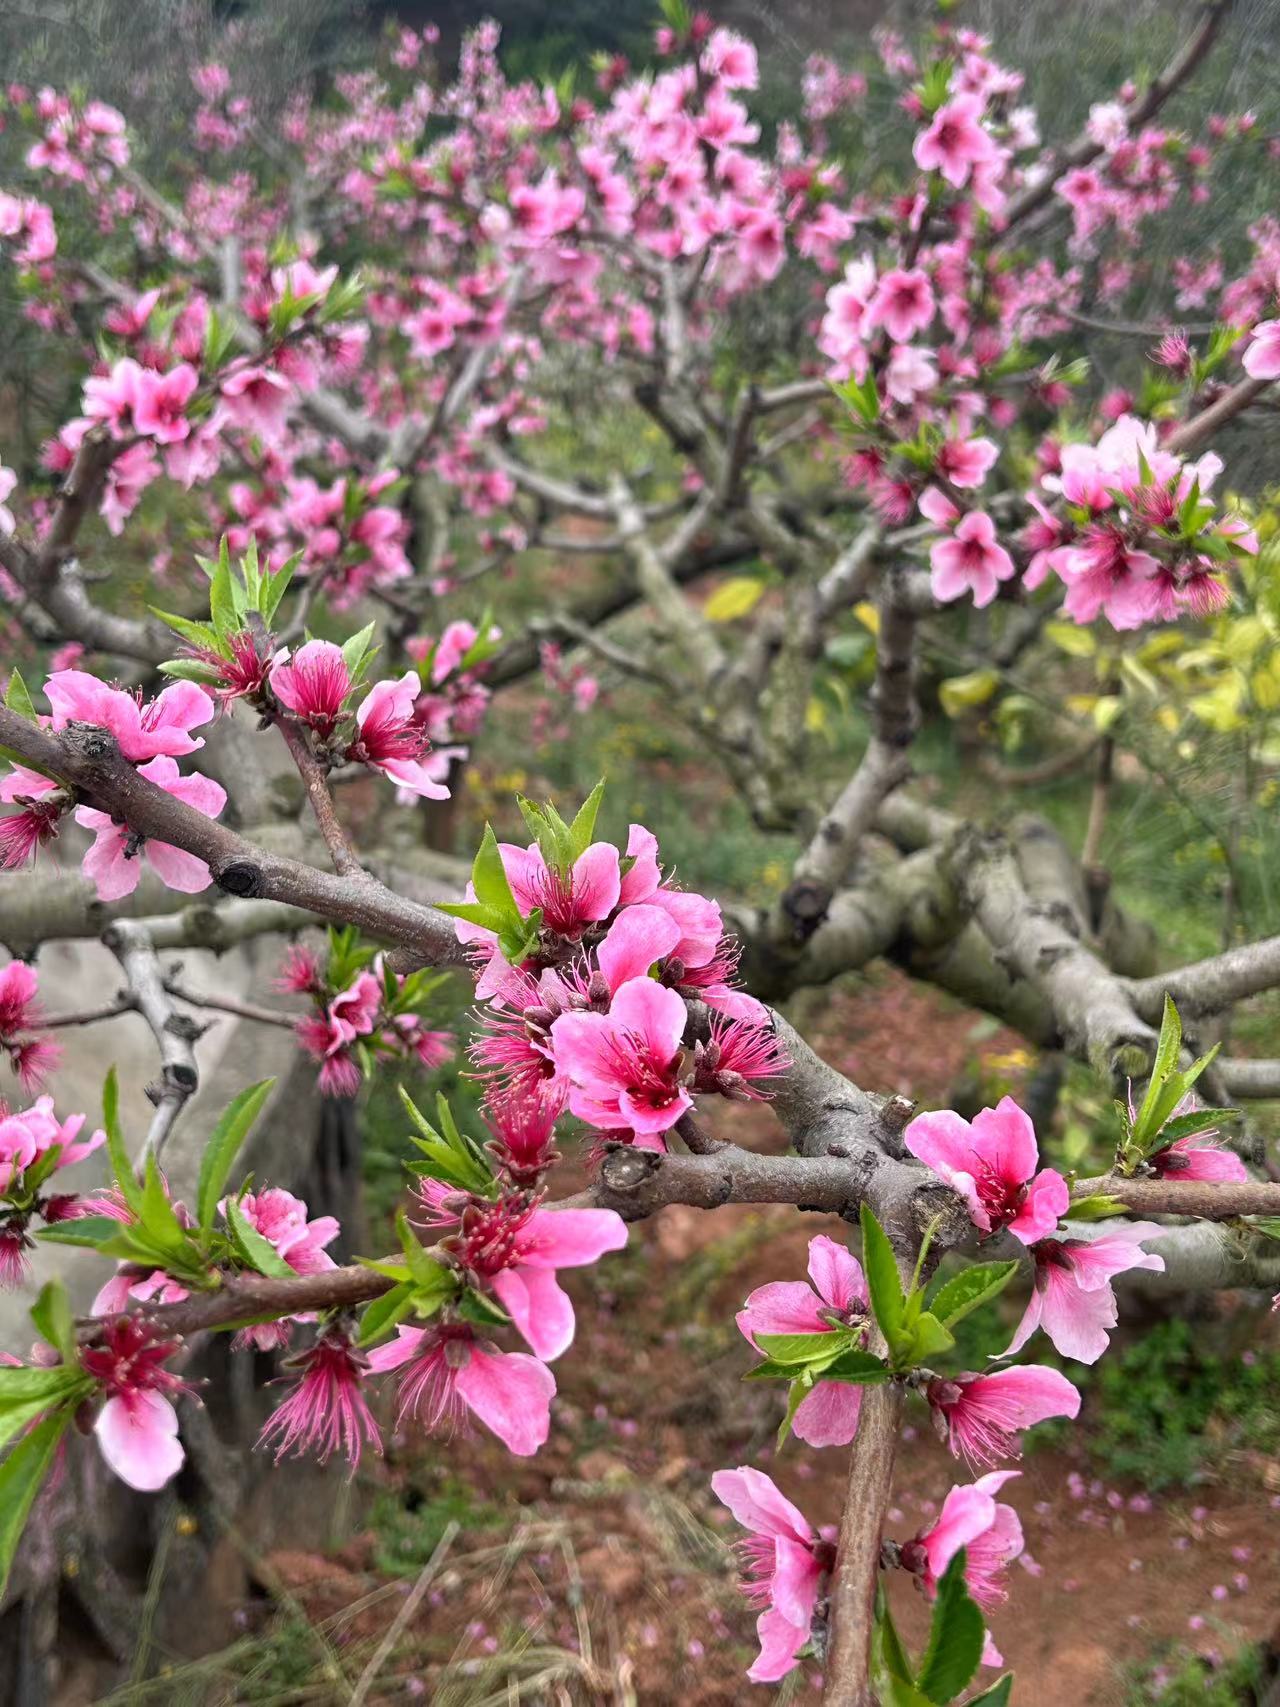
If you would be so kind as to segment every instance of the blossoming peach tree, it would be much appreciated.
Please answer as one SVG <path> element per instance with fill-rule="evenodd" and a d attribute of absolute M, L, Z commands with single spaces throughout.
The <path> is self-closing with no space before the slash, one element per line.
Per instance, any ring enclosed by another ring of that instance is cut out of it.
<path fill-rule="evenodd" d="M 0 1118 L 0 1274 L 21 1286 L 33 1243 L 85 1245 L 114 1267 L 82 1320 L 56 1281 L 38 1295 L 33 1354 L 0 1370 L 0 1570 L 63 1443 L 83 1433 L 134 1489 L 160 1489 L 182 1465 L 183 1340 L 208 1329 L 287 1356 L 292 1385 L 262 1432 L 267 1451 L 347 1458 L 382 1449 L 368 1386 L 391 1376 L 402 1420 L 438 1430 L 477 1422 L 521 1456 L 541 1448 L 575 1313 L 557 1275 L 623 1249 L 630 1223 L 672 1204 L 783 1203 L 845 1217 L 861 1245 L 814 1237 L 807 1272 L 758 1287 L 740 1313 L 746 1378 L 778 1388 L 781 1440 L 851 1452 L 840 1528 L 819 1530 L 752 1464 L 717 1471 L 711 1487 L 743 1529 L 744 1588 L 760 1611 L 754 1681 L 775 1682 L 812 1652 L 832 1703 L 1008 1700 L 987 1620 L 1022 1537 L 1003 1492 L 1025 1428 L 1079 1411 L 1073 1382 L 1023 1355 L 1044 1342 L 1084 1365 L 1104 1354 L 1120 1308 L 1112 1281 L 1138 1270 L 1171 1287 L 1276 1286 L 1280 1199 L 1231 1103 L 1280 1084 L 1280 1063 L 1233 1063 L 1194 1042 L 1235 1000 L 1280 983 L 1280 939 L 1158 974 L 1139 966 L 1133 926 L 1042 824 L 982 829 L 908 792 L 920 655 L 944 627 L 986 669 L 1012 671 L 1066 621 L 1113 635 L 1199 619 L 1232 601 L 1234 567 L 1260 550 L 1245 510 L 1214 496 L 1226 436 L 1280 378 L 1280 224 L 1265 215 L 1240 236 L 1234 277 L 1212 256 L 1184 258 L 1136 391 L 1096 395 L 1075 332 L 1143 285 L 1147 234 L 1211 194 L 1213 175 L 1275 158 L 1251 114 L 1165 123 L 1227 26 L 1227 4 L 1204 4 L 1164 73 L 1095 104 L 1076 139 L 1043 145 L 1019 75 L 946 17 L 913 47 L 885 31 L 869 70 L 810 60 L 799 110 L 766 146 L 749 104 L 760 70 L 750 42 L 668 0 L 649 69 L 602 62 L 589 89 L 507 82 L 491 25 L 467 37 L 454 82 L 435 76 L 430 32 L 399 34 L 384 65 L 256 113 L 221 62 L 193 68 L 195 170 L 160 186 L 143 171 L 125 116 L 95 99 L 10 85 L 1 108 L 16 178 L 0 195 L 0 252 L 29 319 L 73 372 L 75 414 L 52 424 L 37 467 L 0 470 L 0 557 L 9 670 L 3 742 L 0 1036 L 28 1105 Z M 163 1153 L 199 1080 L 193 993 L 159 957 L 184 943 L 224 947 L 269 932 L 293 937 L 276 987 L 306 998 L 306 1012 L 221 1000 L 248 1021 L 293 1026 L 326 1095 L 351 1098 L 374 1071 L 443 1061 L 455 1040 L 429 1024 L 440 969 L 470 969 L 486 1135 L 403 1097 L 417 1152 L 394 1251 L 339 1268 L 327 1251 L 339 1227 L 237 1160 L 270 1086 L 247 1086 L 205 1135 L 193 1201 L 171 1197 Z M 615 676 L 646 684 L 697 731 L 764 829 L 800 831 L 803 851 L 777 899 L 755 908 L 678 885 L 642 823 L 619 846 L 597 835 L 600 787 L 573 813 L 519 799 L 528 837 L 501 843 L 487 827 L 464 884 L 400 879 L 379 854 L 386 814 L 433 814 L 456 787 L 493 695 L 535 674 L 580 715 Z M 1122 1143 L 1096 1178 L 1043 1168 L 1032 1118 L 1009 1097 L 971 1119 L 860 1089 L 817 1056 L 770 1002 L 883 955 L 1092 1066 L 1121 1099 Z M 39 1095 L 63 1025 L 143 1015 L 162 1056 L 145 1134 L 108 1078 L 98 1129 Z M 925 1405 L 962 1478 L 921 1534 L 885 1533 L 901 1415 Z M 50 938 L 103 934 L 126 978 L 118 1001 L 75 1016 L 42 1013 L 35 950 Z M 866 630 L 875 635 L 867 744 L 830 800 L 813 767 L 814 728 Z M 630 436 L 598 481 L 558 454 L 556 428 L 590 391 Z M 281 852 L 248 750 L 268 741 L 287 750 L 313 828 Z M 1029 1279 L 1021 1325 L 981 1371 L 955 1368 L 955 1324 Z M 934 1604 L 926 1649 L 905 1651 L 882 1585 L 903 1570 Z M 791 1148 L 768 1155 L 733 1142 L 733 1104 L 768 1099 Z M 79 880 L 41 875 L 69 819 L 90 833 Z M 586 1189 L 556 1196 L 553 1169 L 563 1144 L 585 1149 Z M 371 774 L 386 791 L 355 837 L 343 790 Z M 868 132 L 897 128 L 895 175 L 864 170 Z M 66 1172 L 103 1147 L 111 1184 L 86 1193 Z M 608 625 L 643 603 L 648 643 L 618 645 Z M 1213 311 L 1210 329 L 1188 335 L 1173 316 L 1192 301 Z M 499 624 L 494 610 L 519 575 L 527 597 Z M 155 586 L 144 611 L 125 583 L 138 570 Z"/>

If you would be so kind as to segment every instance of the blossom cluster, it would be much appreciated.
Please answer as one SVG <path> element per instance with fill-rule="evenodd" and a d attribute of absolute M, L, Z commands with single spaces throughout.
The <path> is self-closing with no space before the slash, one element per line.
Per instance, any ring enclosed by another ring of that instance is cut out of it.
<path fill-rule="evenodd" d="M 379 1062 L 413 1061 L 428 1069 L 441 1065 L 452 1054 L 453 1034 L 424 1025 L 424 1010 L 439 980 L 423 973 L 400 976 L 389 971 L 375 951 L 361 947 L 352 932 L 330 932 L 327 953 L 300 944 L 289 949 L 274 985 L 278 991 L 309 996 L 313 1010 L 295 1022 L 298 1041 L 306 1053 L 320 1063 L 318 1082 L 323 1095 L 352 1097 Z"/>

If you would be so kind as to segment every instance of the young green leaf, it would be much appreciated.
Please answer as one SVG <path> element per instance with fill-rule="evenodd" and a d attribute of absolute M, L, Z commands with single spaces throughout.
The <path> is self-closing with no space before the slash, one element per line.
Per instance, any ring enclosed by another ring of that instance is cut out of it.
<path fill-rule="evenodd" d="M 858 1385 L 877 1384 L 888 1379 L 891 1373 L 887 1365 L 880 1357 L 859 1348 L 854 1348 L 844 1352 L 821 1371 L 822 1379 Z"/>
<path fill-rule="evenodd" d="M 839 1329 L 828 1332 L 781 1334 L 760 1334 L 755 1336 L 759 1349 L 770 1361 L 787 1367 L 821 1365 L 841 1355 L 851 1344 L 852 1336 L 850 1330 Z"/>
<path fill-rule="evenodd" d="M 119 1121 L 119 1091 L 116 1070 L 113 1066 L 108 1072 L 103 1091 L 103 1123 L 107 1138 L 107 1150 L 116 1185 L 129 1208 L 136 1214 L 140 1211 L 142 1196 L 125 1144 Z"/>
<path fill-rule="evenodd" d="M 69 1405 L 54 1412 L 18 1440 L 0 1465 L 0 1596 L 4 1592 L 17 1548 L 34 1500 L 54 1460 L 59 1442 L 72 1419 L 75 1407 Z"/>
<path fill-rule="evenodd" d="M 496 1301 L 473 1288 L 467 1288 L 462 1294 L 458 1303 L 458 1313 L 465 1320 L 482 1327 L 501 1327 L 510 1325 L 511 1318 Z"/>
<path fill-rule="evenodd" d="M 376 649 L 370 645 L 377 625 L 371 621 L 367 626 L 343 643 L 341 650 L 352 684 L 358 684 Z"/>
<path fill-rule="evenodd" d="M 239 1093 L 223 1112 L 206 1143 L 202 1158 L 197 1189 L 197 1220 L 202 1230 L 212 1227 L 218 1203 L 244 1141 L 275 1083 L 275 1079 L 266 1079 Z"/>
<path fill-rule="evenodd" d="M 592 842 L 596 823 L 607 780 L 602 777 L 597 783 L 580 808 L 568 830 L 568 863 L 572 865 Z"/>
<path fill-rule="evenodd" d="M 1013 1673 L 1006 1673 L 988 1688 L 979 1694 L 969 1698 L 966 1707 L 1009 1707 L 1014 1678 Z"/>
<path fill-rule="evenodd" d="M 412 1284 L 402 1282 L 369 1304 L 361 1316 L 357 1344 L 362 1347 L 375 1343 L 396 1326 L 411 1311 L 413 1300 Z"/>
<path fill-rule="evenodd" d="M 909 1347 L 902 1355 L 902 1361 L 914 1364 L 924 1364 L 941 1353 L 951 1349 L 955 1342 L 951 1332 L 931 1313 L 926 1311 L 920 1314 L 911 1326 Z"/>
<path fill-rule="evenodd" d="M 15 666 L 11 671 L 4 699 L 4 706 L 31 723 L 37 722 L 37 715 L 29 692 L 20 672 Z"/>
<path fill-rule="evenodd" d="M 122 1223 L 113 1217 L 97 1215 L 42 1227 L 37 1232 L 37 1238 L 45 1242 L 99 1249 L 120 1234 Z"/>
<path fill-rule="evenodd" d="M 76 1404 L 91 1391 L 92 1382 L 77 1365 L 73 1367 L 59 1366 L 47 1369 L 31 1368 L 0 1368 L 0 1447 L 5 1445 L 29 1427 L 31 1423 L 55 1406 Z"/>
<path fill-rule="evenodd" d="M 984 1645 L 985 1627 L 982 1612 L 970 1596 L 964 1579 L 965 1549 L 961 1548 L 952 1559 L 938 1584 L 928 1643 L 917 1679 L 918 1688 L 932 1701 L 943 1707 L 964 1689 L 977 1671 Z"/>
<path fill-rule="evenodd" d="M 157 1249 L 179 1256 L 190 1255 L 192 1242 L 175 1214 L 155 1155 L 151 1152 L 146 1160 L 142 1198 L 138 1213 L 140 1230 Z"/>
<path fill-rule="evenodd" d="M 226 1202 L 226 1219 L 234 1247 L 244 1263 L 262 1275 L 274 1278 L 296 1278 L 296 1271 L 280 1256 L 273 1245 L 251 1225 L 238 1201 L 229 1198 Z"/>
<path fill-rule="evenodd" d="M 213 626 L 219 639 L 224 641 L 240 627 L 233 587 L 228 542 L 225 536 L 220 539 L 217 565 L 210 582 L 210 607 Z"/>
<path fill-rule="evenodd" d="M 1094 1193 L 1072 1201 L 1069 1205 L 1066 1218 L 1075 1221 L 1092 1221 L 1105 1219 L 1129 1212 L 1122 1199 L 1112 1194 Z"/>
<path fill-rule="evenodd" d="M 1000 1293 L 1016 1273 L 1018 1265 L 1016 1261 L 972 1265 L 942 1284 L 930 1302 L 929 1308 L 934 1317 L 945 1327 L 950 1327 L 984 1303 Z"/>
<path fill-rule="evenodd" d="M 895 1356 L 903 1343 L 906 1330 L 906 1302 L 894 1252 L 886 1235 L 870 1208 L 863 1202 L 860 1211 L 863 1247 L 863 1259 L 872 1309 L 879 1327 Z"/>
<path fill-rule="evenodd" d="M 224 657 L 230 655 L 230 648 L 220 637 L 212 624 L 194 620 L 149 606 L 151 613 L 162 621 L 192 645 L 202 650 L 210 650 Z"/>
<path fill-rule="evenodd" d="M 301 550 L 294 554 L 277 570 L 268 570 L 263 577 L 259 593 L 258 606 L 266 626 L 270 627 L 282 599 L 292 580 L 304 554 Z"/>
<path fill-rule="evenodd" d="M 73 1314 L 66 1287 L 60 1279 L 54 1279 L 44 1285 L 30 1311 L 32 1322 L 43 1339 L 60 1352 L 67 1363 L 75 1362 L 77 1351 Z"/>
<path fill-rule="evenodd" d="M 1237 1108 L 1219 1107 L 1205 1107 L 1167 1120 L 1158 1133 L 1150 1154 L 1158 1153 L 1180 1139 L 1208 1133 L 1209 1129 L 1240 1118 L 1243 1111 Z"/>
<path fill-rule="evenodd" d="M 491 908 L 505 919 L 518 924 L 522 918 L 510 886 L 498 844 L 491 825 L 487 823 L 472 868 L 472 881 L 477 901 Z"/>
<path fill-rule="evenodd" d="M 1169 1080 L 1175 1074 L 1182 1041 L 1180 1018 L 1172 1000 L 1166 992 L 1161 1028 L 1151 1074 L 1143 1100 L 1132 1128 L 1131 1139 L 1144 1148 L 1153 1139 L 1161 1124 L 1160 1105 L 1167 1093 Z M 1180 1093 L 1173 1097 L 1173 1107 L 1179 1099 Z M 1173 1110 L 1170 1106 L 1164 1117 Z"/>

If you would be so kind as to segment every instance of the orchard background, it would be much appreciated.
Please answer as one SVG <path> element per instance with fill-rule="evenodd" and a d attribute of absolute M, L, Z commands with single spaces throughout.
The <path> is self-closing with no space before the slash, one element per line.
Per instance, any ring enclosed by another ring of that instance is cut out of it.
<path fill-rule="evenodd" d="M 0 1134 L 0 1699 L 17 1703 L 882 1701 L 1280 1701 L 1280 1042 L 1280 875 L 1275 840 L 1280 676 L 1280 8 L 1274 2 L 826 5 L 403 5 L 86 3 L 0 13 L 0 945 L 0 1046 L 13 1068 Z"/>

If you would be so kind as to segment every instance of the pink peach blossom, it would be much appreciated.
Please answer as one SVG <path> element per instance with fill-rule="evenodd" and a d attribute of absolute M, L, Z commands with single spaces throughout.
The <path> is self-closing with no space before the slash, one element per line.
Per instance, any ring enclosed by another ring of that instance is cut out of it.
<path fill-rule="evenodd" d="M 767 1475 L 747 1465 L 736 1469 L 717 1471 L 710 1480 L 714 1493 L 750 1535 L 739 1547 L 743 1562 L 743 1593 L 751 1604 L 764 1608 L 756 1624 L 761 1652 L 746 1675 L 754 1682 L 775 1682 L 795 1668 L 800 1650 L 808 1639 L 823 1578 L 835 1559 L 830 1539 L 815 1531 L 800 1511 L 782 1495 Z"/>
<path fill-rule="evenodd" d="M 340 646 L 321 640 L 311 640 L 292 654 L 286 649 L 278 653 L 270 674 L 271 688 L 279 702 L 315 730 L 323 739 L 331 735 L 342 715 L 346 700 L 352 689 L 352 680 Z"/>
<path fill-rule="evenodd" d="M 124 757 L 135 763 L 163 756 L 179 758 L 204 746 L 203 738 L 192 739 L 189 731 L 212 720 L 217 709 L 211 696 L 195 682 L 175 681 L 152 700 L 143 701 L 141 696 L 113 687 L 86 673 L 75 669 L 58 671 L 48 677 L 44 690 L 53 710 L 52 727 L 57 732 L 75 720 L 104 728 L 114 735 Z"/>
<path fill-rule="evenodd" d="M 997 156 L 996 144 L 979 123 L 985 104 L 982 96 L 963 92 L 942 105 L 937 111 L 928 129 L 917 136 L 913 148 L 916 164 L 924 171 L 938 170 L 953 187 L 960 188 L 968 181 L 972 168 L 991 163 Z"/>
<path fill-rule="evenodd" d="M 212 880 L 207 864 L 192 854 L 164 842 L 148 839 L 136 848 L 128 827 L 96 808 L 78 807 L 75 811 L 76 822 L 95 832 L 95 841 L 84 856 L 82 871 L 95 884 L 99 900 L 114 902 L 135 891 L 141 876 L 140 852 L 167 887 L 186 893 L 200 893 Z M 139 774 L 195 810 L 215 819 L 221 812 L 228 797 L 220 784 L 202 775 L 181 776 L 175 759 L 163 754 L 138 767 Z"/>
<path fill-rule="evenodd" d="M 1042 1327 L 1060 1353 L 1086 1364 L 1095 1363 L 1107 1348 L 1110 1331 L 1118 1321 L 1118 1308 L 1110 1281 L 1115 1275 L 1137 1269 L 1162 1272 L 1165 1264 L 1159 1254 L 1143 1252 L 1141 1243 L 1163 1232 L 1157 1224 L 1137 1222 L 1110 1227 L 1095 1239 L 1043 1239 L 1034 1247 L 1035 1271 L 1032 1295 L 1022 1319 L 1004 1356 L 1018 1352 L 1038 1326 Z"/>
<path fill-rule="evenodd" d="M 762 1334 L 823 1334 L 842 1322 L 861 1326 L 868 1314 L 865 1280 L 859 1262 L 841 1245 L 821 1234 L 810 1241 L 808 1268 L 813 1287 L 797 1282 L 770 1282 L 752 1291 L 735 1320 L 744 1337 L 759 1351 L 758 1337 Z M 819 1379 L 799 1405 L 792 1419 L 792 1433 L 814 1447 L 847 1444 L 856 1435 L 862 1398 L 862 1387 L 845 1382 Z"/>
<path fill-rule="evenodd" d="M 1068 1208 L 1069 1195 L 1065 1180 L 1054 1169 L 1037 1170 L 1038 1148 L 1031 1118 L 1008 1096 L 993 1109 L 982 1109 L 970 1124 L 951 1109 L 918 1115 L 904 1130 L 906 1149 L 931 1168 L 965 1200 L 973 1223 L 987 1236 L 1005 1227 L 1028 1245 L 1052 1232 Z"/>
<path fill-rule="evenodd" d="M 985 1374 L 967 1373 L 931 1380 L 925 1395 L 934 1412 L 935 1420 L 953 1455 L 965 1458 L 971 1467 L 989 1466 L 1004 1458 L 1019 1457 L 1018 1432 L 1056 1415 L 1074 1418 L 1080 1409 L 1080 1391 L 1058 1371 L 1025 1364 Z"/>
<path fill-rule="evenodd" d="M 550 1424 L 550 1402 L 556 1390 L 553 1375 L 540 1360 L 522 1353 L 502 1353 L 480 1340 L 466 1326 L 416 1328 L 400 1325 L 395 1340 L 368 1353 L 369 1368 L 376 1373 L 402 1368 L 399 1391 L 401 1420 L 417 1414 L 430 1430 L 462 1422 L 469 1413 L 479 1418 L 517 1456 L 531 1456 L 547 1440 Z"/>
<path fill-rule="evenodd" d="M 643 976 L 624 983 L 614 996 L 609 1013 L 568 1013 L 553 1020 L 550 1045 L 557 1069 L 571 1084 L 569 1108 L 590 1124 L 604 1130 L 629 1129 L 642 1134 L 661 1134 L 672 1128 L 693 1102 L 680 1080 L 682 1040 L 687 1018 L 685 1003 L 677 993 Z"/>
<path fill-rule="evenodd" d="M 956 524 L 952 537 L 936 542 L 930 550 L 931 579 L 934 595 L 941 602 L 951 602 L 972 591 L 975 607 L 983 608 L 995 599 L 999 582 L 1010 579 L 1017 571 L 1007 551 L 997 543 L 995 523 L 984 511 L 970 511 Z"/>
<path fill-rule="evenodd" d="M 1268 380 L 1280 378 L 1280 319 L 1261 321 L 1254 327 L 1250 341 L 1244 352 L 1242 360 L 1246 372 L 1255 379 Z"/>

